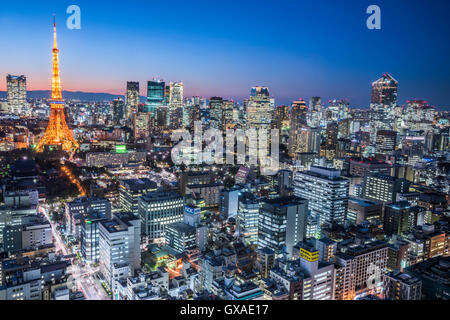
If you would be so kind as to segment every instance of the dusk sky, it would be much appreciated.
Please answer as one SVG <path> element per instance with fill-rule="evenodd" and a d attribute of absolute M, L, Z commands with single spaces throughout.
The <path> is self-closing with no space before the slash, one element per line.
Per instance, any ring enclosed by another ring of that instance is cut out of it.
<path fill-rule="evenodd" d="M 142 95 L 146 95 L 146 81 L 158 76 L 166 81 L 184 81 L 185 95 L 220 96 L 241 100 L 249 95 L 251 86 L 267 85 L 277 105 L 288 104 L 300 97 L 320 96 L 325 100 L 333 98 L 349 98 L 352 107 L 367 107 L 370 99 L 370 84 L 386 71 L 399 81 L 399 104 L 403 105 L 407 99 L 423 99 L 441 109 L 450 110 L 450 21 L 448 17 L 450 0 L 331 0 L 311 1 L 291 0 L 253 1 L 249 0 L 205 1 L 78 1 L 59 1 L 2 1 L 0 13 L 0 91 L 6 91 L 6 74 L 26 75 L 28 90 L 49 90 L 51 73 L 52 13 L 56 14 L 62 85 L 64 90 L 124 94 L 127 81 L 140 81 Z M 68 30 L 66 26 L 66 7 L 76 3 L 81 9 L 81 30 Z M 381 7 L 381 30 L 366 29 L 367 7 L 373 3 Z"/>

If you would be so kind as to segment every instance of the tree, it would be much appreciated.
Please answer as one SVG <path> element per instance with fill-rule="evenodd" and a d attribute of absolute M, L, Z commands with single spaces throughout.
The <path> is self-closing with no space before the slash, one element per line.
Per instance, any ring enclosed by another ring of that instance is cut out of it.
<path fill-rule="evenodd" d="M 143 251 L 141 255 L 141 262 L 142 266 L 148 265 L 151 269 L 154 269 L 156 265 L 157 261 L 157 259 L 155 255 L 150 251 Z"/>

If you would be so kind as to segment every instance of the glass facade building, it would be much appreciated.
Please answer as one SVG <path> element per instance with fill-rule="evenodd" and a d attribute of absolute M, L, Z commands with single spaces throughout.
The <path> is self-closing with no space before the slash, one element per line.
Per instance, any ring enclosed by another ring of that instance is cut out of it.
<path fill-rule="evenodd" d="M 146 103 L 144 107 L 144 112 L 147 112 L 151 113 L 151 117 L 154 118 L 156 117 L 156 111 L 158 107 L 162 106 L 165 102 L 165 82 L 158 80 L 147 81 L 147 99 Z"/>

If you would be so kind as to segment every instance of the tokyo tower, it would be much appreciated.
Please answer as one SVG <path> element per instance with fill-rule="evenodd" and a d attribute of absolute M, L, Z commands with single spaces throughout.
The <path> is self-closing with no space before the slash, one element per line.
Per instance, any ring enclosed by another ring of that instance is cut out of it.
<path fill-rule="evenodd" d="M 75 151 L 79 146 L 78 142 L 74 139 L 72 131 L 68 128 L 64 113 L 64 101 L 62 97 L 61 84 L 59 70 L 59 59 L 58 55 L 59 51 L 57 47 L 56 32 L 56 24 L 54 19 L 53 28 L 53 38 L 54 42 L 52 51 L 53 59 L 53 69 L 51 89 L 51 111 L 48 125 L 44 135 L 36 146 L 36 152 L 42 152 L 46 146 L 54 146 L 59 147 L 63 150 L 69 152 Z"/>

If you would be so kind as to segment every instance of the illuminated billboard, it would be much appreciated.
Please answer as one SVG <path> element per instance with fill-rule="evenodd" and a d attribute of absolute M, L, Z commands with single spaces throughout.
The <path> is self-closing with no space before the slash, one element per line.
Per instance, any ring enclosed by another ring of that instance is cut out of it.
<path fill-rule="evenodd" d="M 127 149 L 126 145 L 116 145 L 115 148 L 115 152 L 118 153 L 127 153 Z"/>

